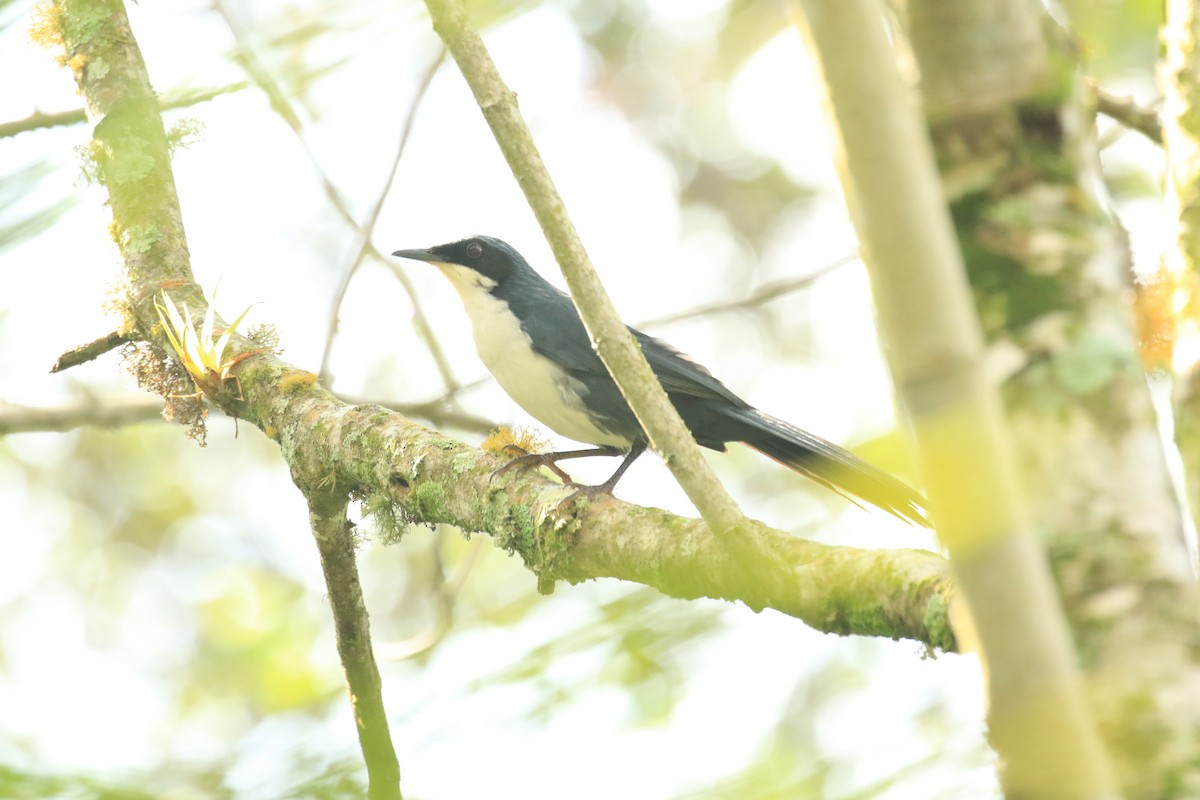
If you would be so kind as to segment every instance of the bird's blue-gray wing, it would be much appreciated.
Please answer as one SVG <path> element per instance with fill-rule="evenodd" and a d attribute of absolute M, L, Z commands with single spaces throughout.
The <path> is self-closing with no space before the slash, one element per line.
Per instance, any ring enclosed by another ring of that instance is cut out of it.
<path fill-rule="evenodd" d="M 537 352 L 556 363 L 586 388 L 583 398 L 590 410 L 602 418 L 606 428 L 632 436 L 641 434 L 640 428 L 604 365 L 594 350 L 590 339 L 569 297 L 547 285 L 539 285 L 536 292 L 529 287 L 513 287 L 507 294 L 507 300 L 516 307 L 522 325 Z M 748 408 L 747 404 L 701 366 L 667 343 L 629 327 L 641 347 L 650 365 L 681 414 L 706 445 L 722 450 L 720 438 L 705 436 L 709 401 L 718 401 L 719 405 L 729 404 L 736 408 Z"/>

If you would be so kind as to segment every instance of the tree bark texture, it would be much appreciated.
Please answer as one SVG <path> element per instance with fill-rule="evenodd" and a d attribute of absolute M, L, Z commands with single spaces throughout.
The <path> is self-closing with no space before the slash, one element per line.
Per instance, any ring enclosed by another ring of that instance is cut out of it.
<path fill-rule="evenodd" d="M 1159 82 L 1163 97 L 1162 137 L 1166 158 L 1165 198 L 1173 241 L 1167 246 L 1155 289 L 1159 294 L 1158 316 L 1168 330 L 1152 332 L 1169 338 L 1172 346 L 1179 334 L 1196 336 L 1195 320 L 1200 318 L 1200 7 L 1195 0 L 1168 0 L 1162 36 L 1162 55 L 1159 71 Z M 1176 376 L 1174 397 L 1176 441 L 1185 465 L 1187 497 L 1194 514 L 1200 507 L 1200 363 L 1183 364 Z M 1190 325 L 1190 330 L 1179 331 L 1180 325 Z M 1170 346 L 1164 355 L 1173 355 Z"/>
<path fill-rule="evenodd" d="M 878 0 L 807 1 L 802 4 L 813 51 L 818 59 L 840 157 L 842 181 L 865 255 L 891 372 L 914 420 L 925 481 L 941 539 L 947 548 L 974 625 L 973 634 L 987 678 L 989 737 L 1001 760 L 1001 782 L 1009 798 L 1106 798 L 1115 794 L 1115 782 L 1082 691 L 1071 640 L 1046 562 L 1025 510 L 997 389 L 984 368 L 984 343 L 925 126 L 911 88 L 903 83 L 884 23 L 884 5 Z M 994 78 L 983 89 L 996 93 Z"/>
<path fill-rule="evenodd" d="M 1197 594 L 1183 537 L 1181 507 L 1173 491 L 1133 329 L 1130 261 L 1125 235 L 1104 203 L 1092 120 L 1073 47 L 1034 0 L 910 0 L 907 20 L 935 148 L 988 346 L 988 365 L 1003 383 L 1005 404 L 1033 521 L 1044 538 L 1086 675 L 1088 696 L 1128 797 L 1200 797 L 1200 656 Z"/>

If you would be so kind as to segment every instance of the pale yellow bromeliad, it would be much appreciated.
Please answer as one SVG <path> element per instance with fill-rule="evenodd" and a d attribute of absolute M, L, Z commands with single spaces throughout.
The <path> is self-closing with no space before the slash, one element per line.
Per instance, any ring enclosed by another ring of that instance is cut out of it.
<path fill-rule="evenodd" d="M 167 335 L 182 364 L 196 385 L 198 392 L 216 400 L 224 392 L 226 383 L 232 379 L 238 386 L 237 400 L 243 400 L 240 381 L 231 372 L 232 368 L 247 358 L 268 351 L 270 348 L 259 348 L 245 351 L 227 360 L 224 359 L 224 352 L 237 328 L 253 306 L 248 307 L 214 341 L 215 309 L 215 289 L 210 299 L 201 329 L 197 332 L 186 302 L 181 313 L 164 289 L 162 293 L 163 303 L 154 303 Z"/>

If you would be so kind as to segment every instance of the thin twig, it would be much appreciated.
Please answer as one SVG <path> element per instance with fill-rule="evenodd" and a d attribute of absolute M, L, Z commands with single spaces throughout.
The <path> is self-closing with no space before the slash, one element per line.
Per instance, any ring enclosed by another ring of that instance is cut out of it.
<path fill-rule="evenodd" d="M 454 375 L 448 359 L 437 338 L 422 305 L 415 301 L 416 291 L 407 274 L 395 258 L 385 256 L 371 245 L 368 251 L 375 260 L 391 272 L 393 276 L 401 285 L 412 301 L 413 318 L 412 323 L 416 333 L 429 351 L 445 387 L 447 399 L 451 399 L 470 386 L 463 386 Z"/>
<path fill-rule="evenodd" d="M 36 407 L 0 402 L 0 436 L 16 433 L 41 432 L 62 432 L 85 426 L 104 427 L 117 427 L 143 422 L 162 419 L 163 401 L 159 398 L 134 396 L 129 398 L 103 399 L 91 397 L 79 402 L 67 405 L 47 407 Z"/>
<path fill-rule="evenodd" d="M 633 325 L 638 328 L 652 328 L 726 312 L 752 308 L 809 287 L 816 281 L 839 268 L 860 258 L 857 252 L 842 257 L 824 266 L 814 273 L 802 277 L 777 281 L 764 284 L 750 295 L 738 300 L 712 303 L 662 316 L 644 319 Z M 435 401 L 408 408 L 449 406 L 455 397 L 492 381 L 491 375 L 463 384 L 456 384 Z M 399 270 L 398 266 L 388 261 L 388 267 Z M 404 410 L 398 406 L 387 406 L 399 410 Z"/>
<path fill-rule="evenodd" d="M 1158 108 L 1161 98 L 1149 107 L 1140 105 L 1130 97 L 1119 98 L 1104 91 L 1093 84 L 1091 87 L 1094 94 L 1097 111 L 1121 123 L 1125 128 L 1137 131 L 1156 143 L 1162 145 L 1162 126 Z"/>
<path fill-rule="evenodd" d="M 713 473 L 630 333 L 621 321 L 586 252 L 518 108 L 515 94 L 504 82 L 460 0 L 425 0 L 436 31 L 454 58 L 559 263 L 581 317 L 602 359 L 652 444 L 706 522 L 719 536 L 741 530 L 747 523 L 739 508 Z"/>
<path fill-rule="evenodd" d="M 36 111 L 23 119 L 0 123 L 0 138 L 11 137 L 27 131 L 70 125 L 80 124 L 86 121 L 86 114 L 83 108 L 61 112 L 47 113 Z M 249 81 L 240 81 L 223 86 L 204 90 L 185 92 L 176 92 L 159 98 L 159 110 L 170 110 L 190 106 L 209 101 L 222 95 L 243 90 L 249 86 Z"/>
<path fill-rule="evenodd" d="M 0 401 L 0 436 L 14 433 L 61 432 L 87 426 L 114 427 L 153 421 L 162 421 L 163 400 L 157 397 L 136 395 L 127 397 L 105 398 L 88 397 L 75 403 L 45 407 L 32 407 Z M 457 409 L 441 398 L 421 403 L 395 403 L 366 398 L 337 395 L 342 402 L 354 405 L 376 405 L 437 426 L 484 434 L 495 428 L 497 423 Z"/>
<path fill-rule="evenodd" d="M 692 309 L 651 318 L 640 322 L 637 327 L 655 327 L 714 314 L 755 307 L 788 294 L 807 288 L 819 279 L 846 264 L 856 261 L 861 256 L 856 252 L 844 256 L 822 267 L 818 271 L 802 277 L 783 280 L 763 284 L 749 296 L 738 300 L 716 302 L 696 307 Z"/>
<path fill-rule="evenodd" d="M 355 405 L 377 405 L 397 412 L 409 417 L 416 417 L 437 424 L 477 433 L 488 433 L 496 427 L 497 423 L 461 410 L 453 405 L 448 395 L 422 403 L 397 403 L 334 393 L 341 401 Z"/>
<path fill-rule="evenodd" d="M 57 373 L 90 361 L 130 341 L 127 335 L 114 331 L 91 342 L 73 348 L 60 355 L 50 370 L 51 373 Z"/>
<path fill-rule="evenodd" d="M 483 537 L 473 537 L 466 555 L 450 577 L 446 577 L 442 549 L 444 526 L 438 526 L 434 541 L 433 575 L 432 579 L 435 604 L 434 619 L 428 627 L 416 635 L 402 641 L 380 644 L 376 649 L 377 655 L 384 660 L 403 660 L 417 657 L 429 652 L 443 640 L 453 624 L 455 607 L 460 593 L 470 575 L 482 549 Z"/>
<path fill-rule="evenodd" d="M 239 22 L 223 0 L 216 0 L 214 6 L 224 19 L 234 38 L 238 60 L 253 82 L 266 94 L 271 105 L 293 132 L 306 154 L 327 199 L 348 226 L 361 237 L 361 229 L 345 199 L 323 169 L 305 134 L 300 116 L 280 86 L 256 57 Z M 452 394 L 456 386 L 448 360 L 435 337 L 413 285 L 406 275 L 394 266 L 394 260 L 383 254 L 366 238 L 368 254 L 391 269 L 409 298 L 413 311 L 414 323 Z"/>
<path fill-rule="evenodd" d="M 338 331 L 340 310 L 350 283 L 368 251 L 368 246 L 381 209 L 390 192 L 400 161 L 404 153 L 413 128 L 417 113 L 430 85 L 445 57 L 445 48 L 441 48 L 422 76 L 407 112 L 391 167 L 380 192 L 359 229 L 358 240 L 344 269 L 331 302 L 326 340 L 318 373 L 319 379 L 324 385 L 332 385 L 329 364 L 334 340 Z M 453 388 L 455 379 L 445 363 L 438 361 L 438 367 L 447 388 Z M 422 332 L 423 336 L 428 335 L 428 330 Z M 422 314 L 422 323 L 427 328 Z"/>

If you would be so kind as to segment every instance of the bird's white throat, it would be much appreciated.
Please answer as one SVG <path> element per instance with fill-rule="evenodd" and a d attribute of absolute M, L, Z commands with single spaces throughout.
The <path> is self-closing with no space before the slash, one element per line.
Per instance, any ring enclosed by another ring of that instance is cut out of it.
<path fill-rule="evenodd" d="M 584 387 L 551 361 L 533 350 L 531 341 L 506 303 L 490 293 L 496 282 L 471 269 L 451 263 L 434 262 L 458 292 L 471 323 L 477 351 L 481 360 L 507 394 L 530 415 L 562 436 L 589 444 L 627 448 L 632 443 L 627 439 L 604 430 L 593 423 L 582 406 L 579 396 Z"/>

